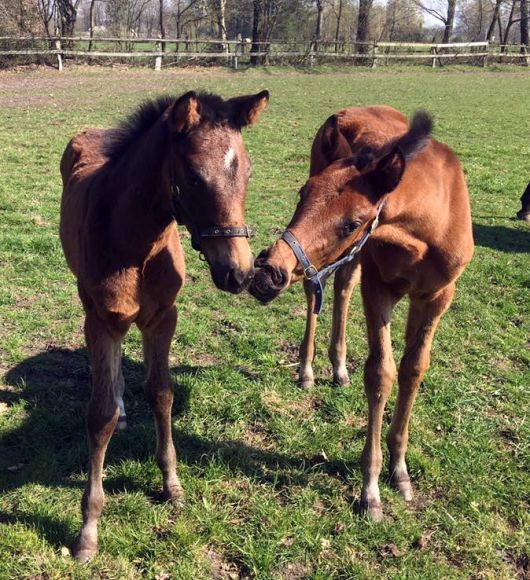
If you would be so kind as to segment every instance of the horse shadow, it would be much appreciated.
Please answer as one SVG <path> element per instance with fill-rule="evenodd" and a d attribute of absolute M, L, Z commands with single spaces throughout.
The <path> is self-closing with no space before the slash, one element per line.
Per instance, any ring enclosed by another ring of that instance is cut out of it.
<path fill-rule="evenodd" d="M 12 491 L 29 483 L 65 489 L 84 488 L 88 455 L 84 430 L 85 408 L 90 396 L 90 376 L 86 349 L 50 348 L 25 360 L 8 371 L 4 377 L 4 386 L 0 391 L 0 403 L 20 410 L 21 419 L 3 437 L 0 458 L 0 493 Z M 188 433 L 185 427 L 172 430 L 179 461 L 199 469 L 211 456 L 223 463 L 231 472 L 244 474 L 254 480 L 279 489 L 294 485 L 306 485 L 310 474 L 316 470 L 347 482 L 349 472 L 359 466 L 331 460 L 323 463 L 321 456 L 292 456 L 258 448 L 238 440 L 215 441 Z M 125 459 L 144 461 L 154 456 L 155 432 L 152 415 L 143 395 L 144 365 L 124 356 L 123 371 L 126 387 L 124 398 L 129 427 L 113 436 L 106 455 L 106 466 L 111 475 L 106 477 L 104 487 L 108 494 L 137 491 L 147 494 L 154 502 L 159 498 L 157 489 L 148 489 L 131 475 L 112 475 L 113 467 Z M 0 523 L 25 523 L 36 528 L 55 547 L 70 545 L 74 538 L 74 532 L 66 519 L 61 521 L 39 514 L 7 514 L 0 511 Z M 176 384 L 173 414 L 177 415 L 188 409 L 191 392 L 182 382 L 185 375 L 200 376 L 208 367 L 182 365 L 171 369 Z"/>
<path fill-rule="evenodd" d="M 486 247 L 502 251 L 508 253 L 525 253 L 530 252 L 530 229 L 519 229 L 502 226 L 492 225 L 486 225 L 473 223 L 473 232 L 475 244 L 479 246 Z"/>

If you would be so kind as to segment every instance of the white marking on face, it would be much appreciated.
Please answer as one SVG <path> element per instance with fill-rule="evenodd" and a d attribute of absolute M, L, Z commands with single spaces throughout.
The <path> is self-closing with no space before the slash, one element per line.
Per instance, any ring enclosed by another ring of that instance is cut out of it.
<path fill-rule="evenodd" d="M 231 166 L 236 154 L 234 147 L 230 147 L 226 153 L 225 155 L 224 162 L 224 166 L 227 171 L 230 170 Z"/>

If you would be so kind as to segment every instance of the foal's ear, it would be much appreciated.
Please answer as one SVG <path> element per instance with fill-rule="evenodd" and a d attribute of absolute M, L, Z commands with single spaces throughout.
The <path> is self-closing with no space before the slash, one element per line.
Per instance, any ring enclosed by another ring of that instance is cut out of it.
<path fill-rule="evenodd" d="M 388 154 L 378 161 L 374 169 L 367 174 L 377 193 L 383 195 L 396 189 L 400 182 L 404 172 L 406 163 L 405 158 L 400 148 L 396 147 Z"/>
<path fill-rule="evenodd" d="M 322 128 L 321 140 L 322 150 L 326 157 L 328 158 L 334 154 L 337 148 L 339 137 L 338 121 L 336 115 L 331 115 L 326 121 Z"/>
<path fill-rule="evenodd" d="M 254 95 L 250 95 L 232 98 L 228 101 L 232 108 L 232 121 L 239 127 L 256 124 L 262 111 L 267 107 L 269 99 L 269 93 L 266 89 Z"/>
<path fill-rule="evenodd" d="M 179 97 L 173 105 L 170 112 L 170 120 L 173 130 L 178 133 L 186 133 L 198 125 L 201 119 L 201 106 L 198 97 L 194 91 L 191 91 Z"/>

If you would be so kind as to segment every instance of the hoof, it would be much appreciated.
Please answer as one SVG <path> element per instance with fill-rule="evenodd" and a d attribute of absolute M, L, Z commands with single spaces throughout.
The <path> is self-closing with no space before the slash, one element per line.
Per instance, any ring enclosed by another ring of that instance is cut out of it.
<path fill-rule="evenodd" d="M 334 375 L 333 380 L 333 381 L 335 385 L 341 387 L 345 387 L 349 385 L 350 384 L 350 380 L 348 375 L 346 374 L 344 375 Z"/>
<path fill-rule="evenodd" d="M 361 506 L 360 510 L 361 514 L 365 516 L 369 519 L 374 522 L 381 522 L 383 519 L 383 512 L 381 503 L 371 502 L 361 502 Z"/>
<path fill-rule="evenodd" d="M 528 222 L 530 222 L 530 211 L 526 211 L 520 210 L 517 214 L 518 219 Z"/>
<path fill-rule="evenodd" d="M 397 489 L 400 494 L 404 500 L 404 501 L 408 502 L 412 501 L 413 497 L 413 492 L 412 485 L 409 478 L 405 478 L 407 479 L 402 479 L 398 481 L 394 480 L 391 480 L 392 486 Z"/>
<path fill-rule="evenodd" d="M 75 541 L 72 550 L 72 554 L 74 558 L 78 563 L 83 564 L 87 563 L 92 559 L 97 552 L 97 545 L 87 545 L 87 542 L 83 542 L 79 537 Z"/>
<path fill-rule="evenodd" d="M 298 383 L 302 389 L 307 390 L 313 388 L 315 383 L 314 384 L 314 379 L 310 378 L 311 379 L 299 379 Z"/>
<path fill-rule="evenodd" d="M 162 499 L 165 501 L 170 502 L 179 510 L 183 508 L 185 504 L 185 495 L 182 488 L 179 484 L 178 486 L 172 486 L 164 489 L 162 495 Z"/>
<path fill-rule="evenodd" d="M 121 415 L 120 417 L 119 415 L 118 421 L 116 427 L 116 431 L 121 431 L 126 429 L 127 427 L 127 420 L 125 415 Z"/>

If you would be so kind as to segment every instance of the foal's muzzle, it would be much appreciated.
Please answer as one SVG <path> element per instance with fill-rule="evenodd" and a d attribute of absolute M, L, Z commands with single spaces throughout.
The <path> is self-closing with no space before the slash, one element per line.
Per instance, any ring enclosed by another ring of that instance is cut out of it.
<path fill-rule="evenodd" d="M 260 255 L 255 263 L 256 268 L 254 277 L 248 291 L 256 298 L 263 303 L 270 302 L 280 294 L 284 290 L 289 286 L 289 275 L 286 269 L 280 266 L 274 266 L 268 263 Z"/>
<path fill-rule="evenodd" d="M 248 288 L 254 276 L 254 269 L 252 266 L 249 270 L 244 270 L 240 268 L 218 264 L 212 264 L 211 269 L 212 278 L 217 288 L 221 290 L 236 294 L 240 293 Z"/>

